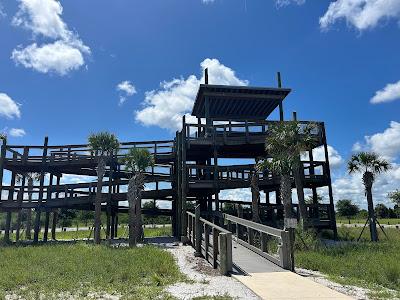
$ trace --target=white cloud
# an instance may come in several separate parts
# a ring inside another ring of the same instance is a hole
[[[36,39],[37,35],[54,41],[51,43],[46,43],[38,46],[36,42],[24,48],[20,47],[13,50],[11,57],[16,63],[43,73],[53,72],[63,76],[73,70],[79,69],[84,63],[84,55],[90,55],[90,48],[83,43],[79,38],[77,34],[69,30],[67,24],[63,21],[61,17],[63,9],[59,1],[53,0],[19,0],[20,3],[18,11],[14,17],[12,22],[15,26],[19,26],[31,31]]]
[[[34,43],[22,49],[14,49],[11,57],[15,62],[17,64],[21,64],[27,68],[31,68],[42,73],[56,73],[60,75],[65,75],[69,72],[80,68],[84,63],[84,59],[80,50],[61,40],[53,43],[43,45],[38,47],[36,43]]]
[[[4,93],[0,93],[0,116],[3,116],[10,119],[16,118],[20,118],[21,114],[19,107],[21,105],[19,104],[8,96],[8,95]]]
[[[135,119],[145,126],[157,126],[171,130],[180,130],[182,122],[182,116],[185,115],[190,119],[189,111],[192,109],[198,88],[200,83],[204,83],[204,77],[199,78],[194,75],[189,75],[186,79],[182,78],[160,83],[160,89],[146,92],[144,104],[144,108],[135,112]],[[239,79],[231,68],[225,66],[216,59],[212,59],[206,58],[200,65],[203,74],[206,67],[209,71],[209,84],[232,85],[248,85],[248,81]]]
[[[275,0],[276,4],[276,5],[278,8],[290,5],[291,4],[303,5],[305,2],[305,0]]]
[[[119,98],[119,105],[121,105],[126,101],[127,97],[131,96],[137,93],[135,86],[129,81],[125,80],[127,81],[123,81],[117,85],[116,90],[122,92],[122,93]]]
[[[365,143],[356,142],[353,146],[353,151],[372,151],[391,161],[393,161],[400,156],[400,123],[395,121],[390,121],[390,127],[386,129],[382,132],[374,134],[370,136],[364,136]]]
[[[20,128],[11,128],[9,131],[9,135],[13,137],[22,137],[26,135],[26,133],[24,129]]]
[[[342,157],[336,149],[329,145],[328,146],[328,156],[331,169],[332,168],[336,168],[340,167],[343,163],[343,159]],[[325,161],[325,151],[323,146],[321,146],[313,150],[313,157],[315,161]]]
[[[375,96],[369,101],[374,104],[388,102],[394,101],[400,99],[400,81],[398,81],[398,82],[390,84],[388,84],[382,89],[376,92]]]
[[[203,2],[201,3],[207,3],[205,4],[212,3],[216,0],[200,0]]]
[[[325,14],[321,17],[319,21],[321,29],[327,29],[339,20],[344,18],[347,22],[347,23],[353,26],[359,30],[363,30],[376,27],[380,21],[391,19],[400,19],[400,0],[336,0],[338,1],[331,2]]]
[[[366,201],[365,192],[362,179],[362,173],[357,173],[353,175],[345,174],[333,181],[332,186],[335,200],[346,199],[350,199],[363,208],[366,208]],[[393,162],[392,167],[388,172],[376,176],[373,188],[373,194],[374,204],[383,203],[383,204],[393,206],[393,205],[387,198],[387,193],[399,188],[398,183],[400,179],[400,165]]]

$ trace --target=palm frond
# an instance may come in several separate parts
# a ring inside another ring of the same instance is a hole
[[[96,133],[89,135],[88,140],[89,146],[93,152],[97,154],[104,155],[111,155],[119,149],[119,142],[117,138],[114,134],[107,132],[98,132],[100,133]]]
[[[154,166],[154,161],[153,157],[147,149],[141,148],[130,148],[126,156],[124,157],[123,162],[126,166],[127,170],[131,171],[132,172],[143,172],[148,168],[152,166]]]

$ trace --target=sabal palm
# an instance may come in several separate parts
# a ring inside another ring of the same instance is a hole
[[[7,141],[7,135],[4,133],[0,133],[0,140],[5,141]]]
[[[28,172],[26,173],[17,175],[17,180],[18,184],[23,182],[23,178],[27,179],[28,185],[27,183],[28,189],[28,203],[32,203],[32,197],[34,182],[38,182],[40,179],[41,175],[40,173],[32,172]],[[29,207],[27,211],[26,222],[26,234],[25,232],[26,239],[31,239],[31,230],[32,216],[32,212],[30,208]],[[19,238],[19,232],[21,220],[21,212],[18,213],[17,222],[17,234]]]
[[[97,171],[97,187],[95,203],[95,220],[94,239],[96,244],[99,244],[101,239],[100,236],[101,217],[101,213],[102,191],[103,179],[105,172],[106,167],[107,159],[113,156],[118,151],[119,147],[119,142],[117,138],[114,134],[107,132],[101,132],[99,133],[91,134],[88,138],[89,147],[98,160]]]
[[[374,209],[372,194],[372,187],[375,180],[375,176],[390,169],[391,166],[389,162],[384,159],[380,158],[376,153],[370,152],[360,152],[352,156],[348,163],[348,172],[351,174],[356,172],[360,172],[363,174],[362,178],[367,198],[368,208],[368,212],[370,224],[370,228],[371,238],[372,241],[377,241],[378,239],[376,227],[376,219]]]
[[[126,170],[130,172],[130,177],[128,185],[128,191],[127,195],[129,206],[129,246],[132,247],[136,245],[138,241],[143,240],[143,235],[141,211],[141,195],[144,188],[144,180],[145,178],[144,173],[147,168],[154,165],[153,157],[147,149],[140,148],[130,148],[122,163],[125,163]]]
[[[271,159],[264,160],[258,164],[258,169],[261,170],[267,169],[280,175],[281,179],[280,188],[281,196],[284,207],[285,217],[289,218],[293,217],[291,198],[291,172],[295,179],[298,197],[301,223],[306,227],[307,215],[304,196],[302,174],[302,164],[300,158],[302,152],[313,148],[316,144],[315,136],[313,133],[316,127],[314,123],[309,123],[303,126],[296,121],[290,121],[288,122],[280,122],[270,126],[266,140],[265,147],[267,154]]]

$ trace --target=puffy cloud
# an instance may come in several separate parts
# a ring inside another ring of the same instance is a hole
[[[363,208],[367,207],[364,187],[361,173],[357,173],[353,175],[344,174],[333,181],[332,186],[335,200],[346,199],[350,199]],[[398,183],[400,179],[400,165],[396,163],[392,163],[392,169],[385,173],[377,175],[373,187],[374,204],[381,203],[392,206],[393,205],[387,197],[388,192],[398,189]]]
[[[172,131],[181,129],[182,117],[184,114],[190,119],[191,117],[188,112],[192,109],[198,88],[200,83],[204,82],[204,77],[199,78],[195,75],[189,75],[186,79],[182,78],[170,80],[160,83],[160,89],[149,91],[145,93],[144,108],[135,112],[135,119],[145,126],[158,126]],[[209,84],[232,85],[248,85],[248,81],[239,79],[231,68],[225,66],[216,59],[211,59],[207,58],[200,64],[203,74],[206,67],[209,71]]]
[[[60,75],[65,75],[73,70],[79,69],[84,63],[83,55],[79,49],[61,40],[50,44],[46,44],[39,46],[35,43],[32,44],[22,49],[14,49],[11,57],[17,64],[21,64],[27,68],[31,68],[39,72],[44,73],[54,72]]]
[[[13,137],[22,137],[26,135],[26,133],[24,129],[20,128],[11,128],[9,131],[9,135]]]
[[[127,97],[131,96],[137,93],[135,86],[129,81],[125,80],[127,81],[123,81],[117,85],[116,90],[122,93],[119,98],[119,105],[121,105],[126,101]]]
[[[400,99],[400,81],[398,81],[398,82],[390,84],[388,84],[382,89],[376,92],[375,97],[371,98],[370,103],[376,104],[378,103],[391,102]]]
[[[84,55],[90,55],[90,48],[83,43],[79,38],[77,34],[69,30],[67,24],[63,21],[61,17],[63,9],[59,1],[53,0],[19,0],[20,3],[18,11],[14,17],[12,22],[15,26],[19,26],[31,31],[35,37],[42,36],[48,39],[52,39],[53,43],[46,43],[42,45],[38,45],[34,43],[24,48],[20,47],[13,50],[11,57],[16,63],[43,73],[53,72],[63,76],[73,70],[79,69],[84,63]]]
[[[0,116],[3,116],[10,119],[16,118],[20,118],[21,114],[19,107],[20,105],[6,94],[4,93],[0,93]]]
[[[343,159],[342,157],[337,150],[332,147],[333,146],[328,145],[328,156],[331,169],[332,168],[336,168],[340,167],[343,163]],[[314,160],[319,161],[325,161],[325,151],[323,146],[321,146],[313,150],[313,156]]]
[[[388,19],[398,19],[400,16],[400,1],[396,0],[336,0],[338,1],[331,2],[325,14],[321,17],[319,21],[321,29],[327,29],[336,22],[341,19],[345,19],[348,24],[352,25],[359,30],[364,30],[369,28],[373,28],[378,25],[380,21]]]
[[[382,132],[374,134],[370,136],[364,136],[365,143],[356,142],[353,146],[353,151],[361,151],[363,150],[368,151],[373,151],[385,158],[392,161],[399,157],[400,151],[400,123],[395,121],[390,121],[390,127],[386,129]]]

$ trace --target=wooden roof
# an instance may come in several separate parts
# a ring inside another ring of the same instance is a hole
[[[192,115],[201,118],[206,118],[205,105],[205,100],[208,96],[209,106],[209,117],[216,119],[266,119],[269,115],[290,92],[292,89],[280,88],[258,87],[217,85],[201,84],[198,91],[192,113]]]

